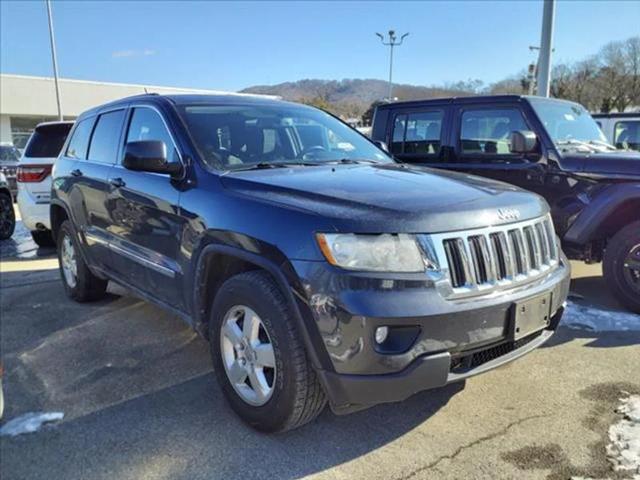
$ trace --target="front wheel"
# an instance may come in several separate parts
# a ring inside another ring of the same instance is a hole
[[[289,307],[281,291],[266,272],[254,271],[236,275],[225,282],[217,293],[212,306],[209,327],[209,338],[215,374],[226,398],[235,412],[247,423],[258,430],[270,432],[284,431],[296,428],[314,419],[323,409],[326,403],[325,395],[317,377],[307,358],[304,346]]]
[[[623,228],[611,238],[608,244],[604,255],[603,272],[606,281],[615,297],[630,310],[640,313],[640,221],[636,221]]]
[[[107,281],[96,276],[90,271],[80,252],[78,243],[71,224],[69,220],[65,220],[60,227],[58,236],[57,249],[60,271],[65,291],[70,298],[78,302],[86,302],[100,299],[105,296],[107,285]]]

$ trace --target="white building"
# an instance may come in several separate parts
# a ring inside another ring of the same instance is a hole
[[[0,74],[0,143],[9,142],[22,149],[36,125],[41,122],[58,119],[54,79],[50,77],[41,77],[5,74]],[[145,93],[175,94],[186,93],[217,94],[230,92],[144,85],[61,79],[59,81],[63,115],[65,119],[74,119],[84,111],[92,107],[120,98]]]

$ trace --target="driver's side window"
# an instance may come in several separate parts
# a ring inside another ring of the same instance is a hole
[[[126,142],[143,141],[150,140],[161,141],[165,144],[167,155],[167,161],[172,162],[179,162],[178,154],[172,139],[161,117],[155,110],[145,107],[135,107],[132,115],[127,134]]]
[[[528,130],[527,126],[521,111],[515,108],[504,108],[500,109],[470,109],[462,111],[460,129],[460,150],[463,155],[486,155],[495,156],[510,155],[511,139],[511,132],[519,130]]]

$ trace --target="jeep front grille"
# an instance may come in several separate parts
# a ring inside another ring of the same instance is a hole
[[[558,251],[553,225],[548,215],[542,218],[495,227],[459,232],[430,235],[437,255],[440,256],[440,265],[446,265],[449,278],[455,293],[460,294],[484,293],[495,288],[513,286],[533,280],[547,273],[558,264]]]

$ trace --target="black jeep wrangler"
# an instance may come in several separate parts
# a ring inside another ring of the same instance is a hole
[[[379,106],[375,112],[372,133],[373,140],[389,144],[391,153],[400,161],[485,176],[510,183],[542,195],[550,203],[555,227],[563,242],[563,249],[571,259],[583,260],[589,263],[602,261],[605,278],[614,295],[631,310],[640,313],[640,153],[628,150],[618,150],[608,142],[596,123],[582,105],[562,100],[522,96],[487,96],[404,102]]]

